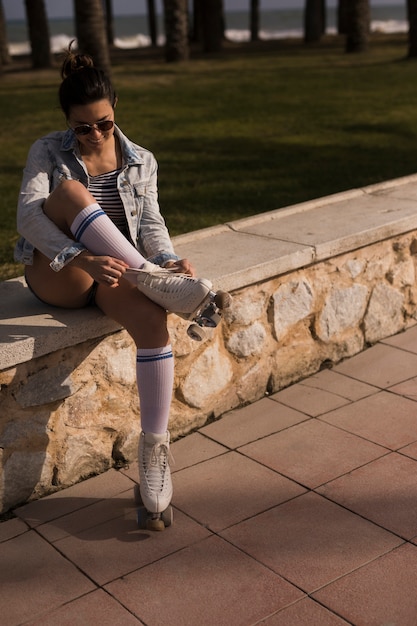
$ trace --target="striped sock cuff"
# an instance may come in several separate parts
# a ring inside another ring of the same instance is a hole
[[[82,236],[91,223],[95,221],[99,217],[103,216],[105,214],[101,207],[97,204],[93,204],[86,207],[76,216],[71,226],[71,231],[77,241],[81,241]]]
[[[151,349],[138,349],[136,359],[137,363],[145,363],[161,361],[167,359],[173,358],[172,348],[170,345],[163,348]]]

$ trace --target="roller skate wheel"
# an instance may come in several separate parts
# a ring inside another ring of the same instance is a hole
[[[206,328],[213,328],[217,327],[221,320],[221,315],[212,311],[211,311],[206,315],[202,314],[199,320],[201,325]]]
[[[155,514],[149,513],[144,506],[140,506],[137,511],[137,519],[138,527],[143,530],[156,531],[163,531],[167,527],[171,526],[173,522],[173,510],[171,506],[168,506],[166,510],[159,514]]]
[[[137,510],[137,523],[139,528],[143,530],[147,529],[148,513],[144,506],[140,506]]]
[[[149,513],[144,506],[140,506],[137,511],[137,520],[138,526],[141,530],[158,531],[163,531],[165,528],[165,524],[163,520],[161,515]]]
[[[201,341],[205,338],[205,333],[203,329],[197,324],[193,324],[188,327],[187,332],[188,336],[192,339],[196,341]]]
[[[162,520],[164,523],[165,527],[168,527],[172,525],[173,521],[173,510],[171,506],[169,506],[166,510],[162,512],[161,516]]]
[[[230,307],[231,306],[232,298],[230,294],[224,291],[218,291],[215,296],[214,298],[214,302],[219,309],[226,309]]]
[[[148,518],[146,524],[146,529],[152,531],[157,531],[161,532],[161,531],[165,530],[165,526],[164,522],[161,517],[156,517],[148,516]]]

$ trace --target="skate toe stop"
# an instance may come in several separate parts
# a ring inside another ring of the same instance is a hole
[[[222,291],[221,290],[216,293],[214,300],[215,303],[218,308],[222,310],[222,309],[226,309],[230,307],[232,302],[232,297],[228,292]]]

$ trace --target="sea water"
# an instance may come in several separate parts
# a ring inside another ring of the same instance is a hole
[[[260,10],[260,39],[273,39],[298,38],[303,37],[303,9],[298,9]],[[150,45],[147,15],[133,15],[131,16],[115,16],[114,21],[115,45],[120,48],[136,48]],[[376,6],[371,5],[372,31],[385,33],[408,32],[405,6],[392,5]],[[226,37],[230,40],[237,42],[250,40],[249,11],[230,11],[225,14]],[[61,52],[75,36],[75,27],[73,18],[66,19],[50,19],[49,24],[52,52]],[[14,56],[30,53],[26,22],[22,20],[7,21],[7,31],[10,53]],[[329,34],[336,33],[336,10],[328,7],[327,14],[327,30]],[[164,41],[163,30],[163,21],[160,15],[158,21],[158,43],[162,46]]]

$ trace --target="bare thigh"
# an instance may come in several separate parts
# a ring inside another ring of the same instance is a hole
[[[81,269],[67,265],[58,272],[53,271],[50,266],[50,260],[37,250],[35,250],[34,255],[33,264],[26,267],[25,275],[28,283],[36,295],[42,300],[49,304],[66,308],[82,308],[87,304],[92,286],[94,281],[91,276]]]

